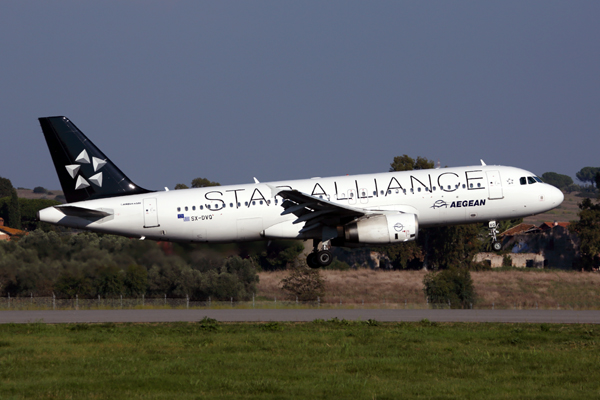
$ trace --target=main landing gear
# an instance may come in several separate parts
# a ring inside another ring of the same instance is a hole
[[[497,229],[497,225],[496,221],[489,221],[489,228],[490,232],[489,234],[492,238],[492,246],[495,251],[500,251],[502,247],[502,243],[497,240],[497,236],[496,236],[499,232]]]
[[[326,241],[322,243],[322,248],[323,249],[319,250],[319,241],[314,239],[313,251],[308,255],[306,260],[309,267],[313,268],[317,268],[324,267],[330,265],[333,259],[333,256],[330,250],[330,241]]]

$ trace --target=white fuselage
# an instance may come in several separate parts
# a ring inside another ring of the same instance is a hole
[[[544,212],[559,206],[564,198],[561,191],[552,186],[533,179],[534,174],[518,168],[501,166],[472,166],[359,175],[213,187],[159,192],[70,203],[69,206],[105,211],[112,214],[101,219],[90,219],[68,216],[52,206],[39,212],[40,221],[100,232],[160,240],[212,242],[229,242],[279,238],[284,239],[309,239],[305,234],[298,234],[304,223],[292,224],[296,217],[290,214],[282,216],[281,198],[272,196],[274,186],[292,189],[342,205],[373,211],[396,211],[416,214],[421,227],[481,222],[523,217]]]

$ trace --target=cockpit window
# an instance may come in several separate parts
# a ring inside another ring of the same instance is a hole
[[[536,176],[534,176],[534,178],[537,182],[542,183],[543,183],[543,180]]]
[[[520,180],[520,184],[522,185],[526,185],[527,183],[527,179],[525,177],[521,177]]]
[[[534,177],[530,177],[532,176],[528,177],[527,178],[529,184],[533,184],[536,183],[536,179],[535,181]]]

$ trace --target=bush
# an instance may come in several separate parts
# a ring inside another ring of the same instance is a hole
[[[38,186],[33,189],[33,193],[39,194],[43,194],[47,193],[47,189],[43,188],[45,187]]]
[[[217,300],[229,300],[232,296],[237,300],[248,299],[254,291],[258,278],[252,260],[237,257],[195,256],[193,261],[188,261],[179,255],[169,254],[155,242],[130,239],[118,236],[89,233],[61,236],[53,231],[48,233],[37,230],[17,241],[0,241],[0,296],[6,296],[8,292],[13,296],[34,294],[47,296],[53,292],[63,298],[84,297],[116,297],[122,294],[128,296],[168,296],[183,297],[187,295],[192,299],[205,299],[210,296]]]
[[[325,291],[325,282],[320,274],[320,270],[316,269],[312,269],[307,266],[305,261],[298,260],[290,270],[290,274],[280,282],[282,290],[286,292],[290,297],[294,298],[297,296],[300,301],[314,301],[323,296]]]
[[[446,304],[450,303],[450,308],[469,308],[470,304],[475,302],[476,296],[472,279],[468,269],[463,267],[451,267],[448,269],[437,272],[430,272],[424,278],[424,291],[431,304]]]

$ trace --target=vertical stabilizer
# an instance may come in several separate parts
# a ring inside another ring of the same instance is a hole
[[[146,193],[151,192],[136,185],[115,165],[67,118],[63,116],[38,118],[50,151],[66,200],[70,203],[85,200],[128,195]]]

